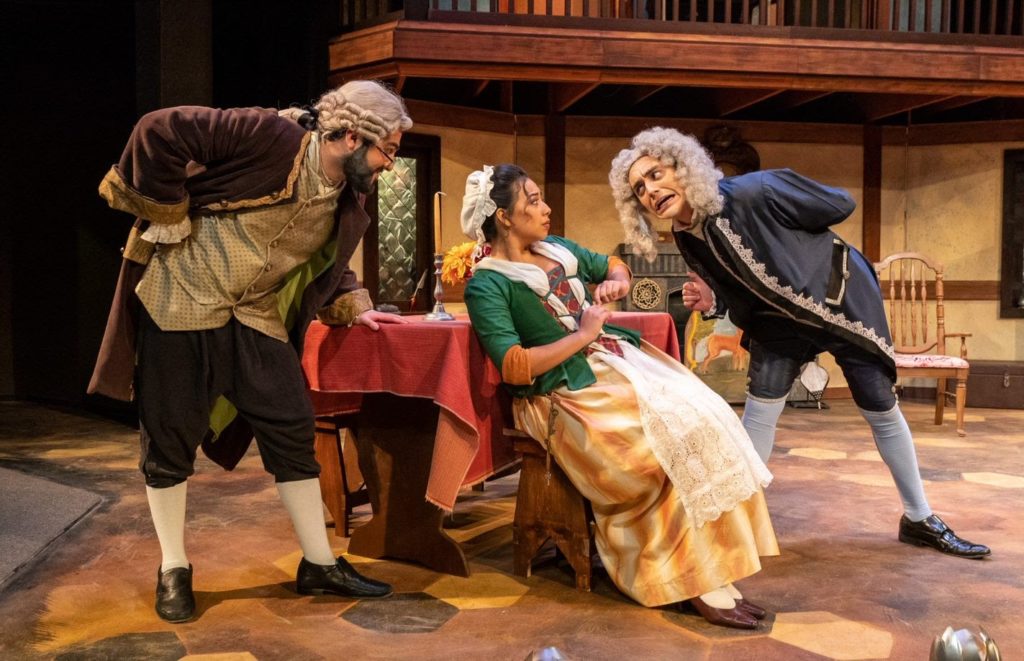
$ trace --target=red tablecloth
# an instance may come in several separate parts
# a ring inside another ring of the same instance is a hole
[[[504,426],[501,406],[500,373],[483,351],[466,316],[460,316],[453,322],[427,322],[421,317],[407,317],[411,324],[382,324],[377,333],[364,327],[329,327],[314,321],[307,332],[302,363],[317,416],[358,410],[362,394],[386,392],[402,396],[430,398],[440,407],[426,498],[445,510],[451,510],[461,487],[482,481],[514,460],[511,444],[501,432]],[[614,313],[610,322],[639,330],[647,341],[678,359],[679,347],[675,327],[668,313]]]

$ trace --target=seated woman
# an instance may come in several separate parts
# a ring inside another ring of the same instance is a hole
[[[516,426],[546,446],[579,491],[591,502],[596,523],[596,544],[606,570],[621,591],[648,607],[687,602],[713,624],[753,630],[766,611],[744,599],[733,583],[760,570],[759,556],[779,554],[761,489],[772,480],[731,407],[678,362],[641,340],[636,332],[605,324],[610,314],[601,304],[622,298],[629,290],[630,273],[623,261],[591,252],[564,238],[549,235],[550,212],[536,183],[517,165],[501,165],[472,173],[467,180],[462,216],[463,231],[482,245],[489,242],[490,254],[477,263],[464,295],[475,331],[514,396]],[[597,282],[593,302],[585,285]]]

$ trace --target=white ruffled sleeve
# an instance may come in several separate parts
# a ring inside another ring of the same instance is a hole
[[[190,235],[191,229],[191,220],[187,218],[177,223],[167,224],[151,223],[147,230],[141,236],[142,239],[151,243],[166,244],[179,243]]]

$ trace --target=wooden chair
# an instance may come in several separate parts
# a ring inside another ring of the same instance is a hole
[[[956,430],[960,436],[965,436],[964,417],[968,371],[966,339],[971,333],[950,333],[945,330],[943,279],[943,266],[920,253],[907,252],[890,255],[874,265],[882,285],[883,294],[887,297],[888,319],[895,349],[897,373],[901,377],[937,379],[936,395],[935,424],[942,425],[946,396],[954,398],[956,409]],[[947,355],[946,339],[960,337],[959,356]],[[947,391],[948,380],[955,380],[955,390]]]
[[[515,438],[514,447],[522,460],[513,526],[513,553],[514,575],[530,577],[532,568],[532,561],[547,540],[551,538],[575,572],[576,588],[581,591],[590,591],[593,536],[590,523],[593,518],[590,503],[583,497],[543,446],[531,437],[517,430],[506,429],[505,434]]]
[[[354,415],[317,416],[315,430],[315,451],[317,460],[321,466],[320,482],[323,501],[334,519],[336,536],[350,537],[349,518],[354,507],[369,503],[368,492],[360,469],[356,446],[349,435],[354,424]]]

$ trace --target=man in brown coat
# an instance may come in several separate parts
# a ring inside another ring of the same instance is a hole
[[[207,434],[213,402],[224,396],[238,411],[239,421],[255,437],[266,470],[273,475],[304,552],[295,583],[300,594],[327,593],[359,598],[388,597],[391,586],[359,575],[343,558],[334,558],[324,526],[314,444],[314,418],[299,360],[305,328],[319,311],[342,323],[364,324],[376,330],[379,323],[402,323],[402,318],[375,311],[347,264],[370,221],[361,204],[383,170],[391,168],[403,134],[413,125],[400,97],[374,81],[353,81],[323,95],[313,107],[301,111],[180,107],[151,112],[138,122],[118,164],[112,167],[100,185],[100,194],[112,207],[138,216],[126,245],[120,279],[90,390],[123,399],[138,397],[141,438],[140,468],[146,478],[148,501],[162,552],[156,591],[156,611],[163,620],[183,623],[195,615],[191,568],[183,543],[187,478],[192,474],[196,451]]]

